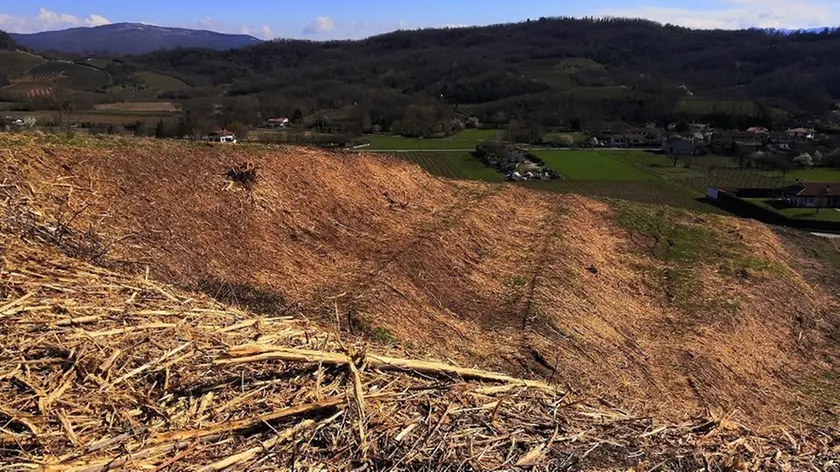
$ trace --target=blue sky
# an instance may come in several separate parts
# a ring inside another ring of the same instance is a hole
[[[265,39],[284,37],[317,39],[358,38],[400,29],[485,24],[516,21],[543,16],[629,16],[699,28],[735,28],[752,27],[799,28],[840,25],[840,0],[532,0],[402,0],[326,0],[305,2],[252,0],[227,1],[205,0],[144,0],[139,2],[107,0],[33,0],[21,1],[1,0],[0,5],[0,28],[12,32],[32,32],[82,26],[96,26],[113,22],[143,22],[157,25],[207,29],[232,33],[248,33]]]

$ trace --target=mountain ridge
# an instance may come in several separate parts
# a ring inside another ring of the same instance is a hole
[[[237,49],[245,46],[258,44],[263,41],[253,36],[241,34],[228,34],[205,30],[166,27],[137,23],[116,23],[97,27],[81,27],[28,34],[10,33],[9,36],[21,45],[37,51],[57,51],[80,54],[101,52],[125,55],[144,54],[156,51],[183,48],[201,48],[217,50]]]

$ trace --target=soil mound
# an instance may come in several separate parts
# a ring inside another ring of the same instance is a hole
[[[653,412],[675,420],[711,411],[734,414],[753,425],[773,425],[799,418],[837,424],[838,299],[802,269],[803,257],[766,226],[742,220],[533,192],[514,186],[453,182],[433,178],[416,167],[379,155],[327,153],[308,149],[227,147],[154,142],[50,143],[48,139],[4,138],[10,151],[0,177],[9,187],[9,214],[27,215],[29,226],[16,223],[16,231],[99,265],[173,284],[272,317],[295,316],[373,340],[410,358],[434,358],[539,380],[567,391],[637,412]],[[811,272],[837,270],[816,259],[807,259]]]

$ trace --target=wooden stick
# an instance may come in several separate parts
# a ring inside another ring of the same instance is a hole
[[[120,377],[108,386],[112,387],[124,381],[133,376],[143,372],[153,366],[162,362],[168,358],[182,351],[191,345],[193,342],[188,342],[184,344],[164,354],[164,355],[157,359],[133,370]]]
[[[178,326],[177,324],[167,323],[150,323],[136,326],[109,330],[94,332],[86,332],[82,334],[93,338],[109,336],[119,334],[123,334],[138,331],[157,329],[163,329],[174,328]]]
[[[365,408],[363,388],[359,371],[352,360],[347,364],[353,382],[355,406],[357,417],[360,442],[363,462],[367,462],[367,444],[365,426]]]
[[[345,402],[344,397],[330,397],[322,401],[289,407],[263,415],[214,425],[200,429],[154,434],[150,439],[151,444],[203,437],[221,433],[229,433],[254,427],[263,423],[338,406]],[[375,397],[379,398],[392,396],[383,394]]]
[[[263,442],[258,446],[252,448],[203,467],[199,468],[197,472],[215,472],[224,470],[234,465],[249,461],[260,453],[268,450],[300,433],[303,430],[310,428],[317,423],[313,420],[306,420],[298,424],[281,432],[274,438]]]
[[[469,379],[475,379],[514,384],[554,391],[557,389],[542,382],[515,378],[504,374],[460,367],[440,363],[397,358],[368,354],[367,359],[368,364],[375,369],[384,370],[414,371],[422,373],[439,375],[443,374],[456,375]],[[251,363],[269,360],[281,360],[289,362],[320,362],[324,364],[340,366],[352,363],[351,357],[340,353],[326,352],[261,345],[246,345],[232,348],[229,352],[230,357],[214,360],[215,364],[221,365]]]
[[[37,289],[26,294],[21,297],[6,304],[0,307],[0,315],[4,315],[4,312],[25,301],[33,296],[37,293]]]

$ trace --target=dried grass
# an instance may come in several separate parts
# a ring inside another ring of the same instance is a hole
[[[2,235],[0,335],[4,355],[0,359],[0,464],[6,470],[84,471],[125,470],[272,470],[294,468],[305,470],[348,470],[365,465],[370,469],[473,470],[537,468],[541,470],[610,470],[621,468],[687,470],[705,466],[710,470],[797,470],[807,467],[829,470],[837,469],[837,430],[817,428],[758,435],[724,417],[704,417],[674,425],[591,404],[544,385],[492,373],[375,355],[360,345],[348,346],[301,320],[258,317],[142,278],[123,277]]]
[[[0,465],[61,470],[102,470],[107,467],[184,470],[318,468],[476,469],[534,467],[550,470],[644,469],[675,470],[837,468],[836,406],[803,393],[809,379],[829,371],[838,351],[829,338],[837,304],[793,270],[782,278],[772,272],[742,280],[718,271],[716,262],[699,261],[697,293],[741,302],[737,315],[725,319],[712,309],[682,310],[667,299],[655,274],[664,264],[634,250],[633,239],[612,223],[610,206],[579,197],[541,196],[518,188],[444,182],[385,157],[335,155],[300,149],[195,148],[169,143],[44,143],[45,137],[33,143],[1,143],[10,149],[0,171],[0,232],[4,257],[0,281],[0,442]],[[763,227],[729,219],[688,222],[709,227],[726,242],[740,235],[750,242],[742,254],[756,254],[786,268],[789,257]],[[244,193],[232,188],[224,172],[243,161],[259,166],[259,181]],[[384,334],[388,345],[366,346],[346,328]],[[827,409],[822,427],[794,421]],[[164,286],[153,279],[201,289],[207,296]],[[103,266],[140,276],[116,275]],[[455,364],[505,372],[459,368]],[[326,327],[340,327],[340,337]]]

